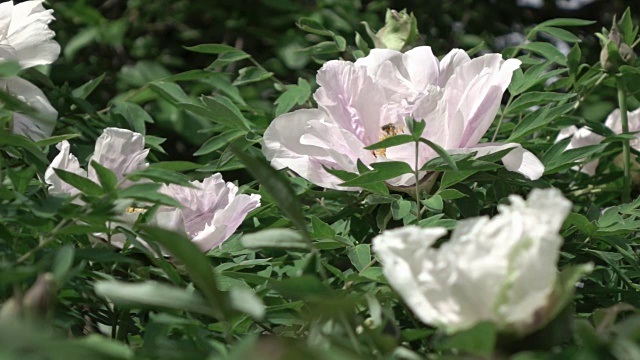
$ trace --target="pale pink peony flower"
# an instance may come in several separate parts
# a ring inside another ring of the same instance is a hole
[[[197,188],[189,188],[173,184],[163,186],[160,192],[170,196],[182,204],[183,208],[161,207],[156,214],[155,221],[159,226],[186,233],[203,252],[220,245],[232,235],[241,224],[249,212],[260,206],[260,194],[237,194],[239,188],[232,183],[224,181],[221,174],[217,173],[201,181],[190,182]]]
[[[343,181],[325,171],[322,166],[357,173],[357,159],[367,165],[385,161],[404,161],[414,168],[415,144],[407,144],[371,152],[363,148],[395,134],[406,133],[404,119],[410,116],[418,120],[426,120],[426,128],[421,136],[441,146],[453,155],[475,152],[479,156],[514,147],[502,160],[508,170],[516,171],[531,179],[538,179],[544,171],[542,163],[531,153],[525,150],[518,144],[478,143],[493,121],[501,103],[502,95],[510,83],[513,71],[519,67],[520,61],[513,59],[504,61],[500,54],[490,54],[471,60],[463,50],[454,49],[440,61],[433,54],[430,47],[422,46],[403,53],[385,49],[373,49],[369,55],[354,62],[328,61],[317,74],[317,81],[321,87],[313,94],[319,109],[303,109],[279,116],[270,124],[264,135],[263,152],[272,165],[279,169],[287,167],[313,183],[328,188],[343,190],[358,190],[339,186]],[[420,144],[418,167],[439,155],[425,144]],[[415,183],[413,174],[406,174],[386,182],[393,186],[409,186]]]
[[[555,141],[556,143],[564,139],[571,137],[571,139],[565,150],[568,150],[587,146],[600,144],[605,138],[593,132],[587,128],[581,128],[579,129],[575,126],[571,126],[561,130]],[[615,134],[622,134],[622,126],[620,113],[620,109],[616,109],[610,113],[605,122],[605,126],[609,127]],[[628,113],[629,131],[633,133],[640,132],[640,109]],[[581,167],[575,167],[575,169],[589,175],[593,176],[599,163],[598,158],[585,164]],[[630,141],[630,146],[636,150],[640,151],[640,138],[636,133],[636,139]]]
[[[14,5],[12,1],[0,3],[0,61],[9,60],[18,62],[23,69],[39,65],[50,64],[58,58],[60,51],[60,45],[52,38],[56,35],[47,25],[54,20],[53,10],[47,10],[42,6],[43,0],[27,1]]]
[[[557,263],[562,240],[559,231],[572,205],[557,189],[533,189],[526,202],[521,197],[513,195],[509,197],[511,205],[498,205],[499,214],[491,219],[485,216],[460,221],[447,242],[436,248],[435,242],[447,233],[447,229],[439,227],[425,228],[410,226],[386,231],[373,239],[373,248],[382,265],[383,272],[389,283],[420,320],[427,324],[440,327],[449,332],[467,329],[483,321],[492,321],[500,330],[515,330],[519,333],[526,333],[543,319],[538,319],[552,300],[550,296],[555,289],[557,274]]]
[[[202,251],[207,251],[227,240],[240,225],[248,213],[260,206],[260,195],[237,194],[239,188],[231,183],[225,183],[220,174],[215,174],[201,182],[192,181],[196,188],[189,188],[174,184],[161,186],[160,192],[172,197],[181,204],[182,208],[162,206],[156,213],[151,223],[164,228],[185,233]],[[107,128],[97,140],[94,153],[90,159],[113,171],[121,187],[131,186],[131,182],[123,179],[128,174],[145,168],[149,165],[145,160],[149,150],[144,148],[144,137],[140,134],[125,129]],[[62,169],[90,179],[95,182],[99,181],[93,167],[89,166],[88,172],[80,167],[78,159],[70,153],[70,144],[65,141],[58,145],[59,153],[45,172],[45,181],[50,185],[49,192],[55,195],[78,195],[79,191],[66,183],[55,174],[54,168]],[[145,210],[140,208],[128,207],[118,216],[113,225],[130,227]],[[122,234],[117,233],[108,238],[112,246],[123,247],[127,238]],[[106,238],[106,234],[93,234],[97,237]],[[82,200],[76,199],[76,203],[82,204]]]

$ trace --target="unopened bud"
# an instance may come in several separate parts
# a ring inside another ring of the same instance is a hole
[[[375,33],[369,28],[368,24],[364,23],[368,34],[371,38],[376,48],[385,48],[400,51],[407,46],[410,46],[418,36],[417,21],[413,13],[407,13],[406,9],[399,12],[395,10],[388,9],[385,18],[385,25]]]

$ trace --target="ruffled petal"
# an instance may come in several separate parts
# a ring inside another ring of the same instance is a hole
[[[451,154],[463,154],[476,152],[476,157],[479,157],[511,148],[513,149],[501,159],[507,170],[517,172],[531,180],[537,180],[544,174],[544,166],[540,160],[532,153],[525,149],[520,144],[514,143],[501,144],[493,143],[484,143],[475,147],[447,150]]]
[[[57,120],[58,112],[53,108],[44,94],[40,89],[31,83],[18,77],[11,77],[13,78],[0,79],[0,88],[27,104],[38,113],[31,115],[27,115],[19,113],[14,113],[12,129],[14,133],[25,136],[35,141],[41,140],[51,136]]]
[[[349,168],[341,167],[342,161],[336,161],[328,150],[334,141],[326,142],[322,139],[310,134],[310,124],[317,120],[316,129],[323,124],[327,125],[323,128],[332,131],[337,130],[324,111],[304,109],[279,116],[273,121],[264,133],[263,142],[263,152],[267,158],[276,169],[289,168],[300,176],[319,186],[342,190],[349,190],[337,185],[344,181],[324,171],[323,166],[349,171],[355,171],[355,162],[347,161]],[[348,131],[344,130],[336,134],[340,136],[351,136],[351,140],[363,147],[360,141]],[[341,159],[349,159],[348,155],[342,154]],[[303,135],[309,135],[305,137],[303,142]]]
[[[144,137],[140,134],[126,129],[114,128],[106,128],[96,142],[94,153],[91,158],[89,163],[95,161],[114,172],[119,181],[123,179],[125,175],[145,168],[149,165],[144,161],[150,149],[144,149]],[[93,167],[89,166],[89,178],[96,180],[97,176]],[[122,186],[125,187],[130,183],[128,182]]]
[[[62,141],[57,146],[60,152],[53,160],[45,172],[45,182],[50,185],[48,190],[50,194],[59,195],[65,195],[74,196],[80,194],[79,190],[60,179],[53,169],[60,169],[77,174],[83,177],[87,177],[87,174],[85,170],[81,168],[78,160],[74,155],[70,153],[70,144],[66,141]]]

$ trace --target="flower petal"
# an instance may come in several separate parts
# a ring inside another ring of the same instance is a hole
[[[37,87],[31,83],[18,77],[12,77],[5,79],[0,79],[0,88],[24,102],[37,112],[34,116],[30,116],[19,113],[14,113],[13,120],[13,132],[17,134],[25,136],[35,141],[41,140],[51,136],[57,120],[58,112],[51,105],[42,91]]]
[[[95,161],[114,172],[119,181],[123,179],[125,175],[145,168],[149,165],[144,161],[150,149],[144,149],[144,137],[140,134],[129,130],[117,128],[106,128],[96,142],[94,152],[89,162]],[[89,166],[89,177],[93,180],[97,180],[97,176],[93,167]],[[124,188],[129,182],[123,185]]]
[[[53,169],[60,169],[71,172],[84,177],[88,177],[85,170],[81,168],[78,160],[74,155],[70,153],[70,144],[66,141],[62,141],[56,146],[60,151],[58,155],[53,160],[45,172],[45,182],[49,185],[48,192],[55,195],[65,195],[74,196],[80,194],[79,190],[60,179]]]
[[[347,168],[341,166],[342,161],[336,161],[327,149],[332,147],[332,142],[325,143],[323,139],[313,136],[307,136],[302,139],[305,134],[310,135],[309,126],[315,122],[315,129],[322,133],[319,127],[324,124],[323,129],[327,131],[328,136],[349,137],[353,145],[359,144],[363,147],[359,140],[352,134],[333,125],[326,113],[320,110],[303,109],[280,116],[273,121],[264,133],[263,142],[263,152],[267,158],[276,169],[288,168],[304,178],[319,186],[341,190],[350,190],[337,185],[344,181],[325,171],[323,166],[349,171],[355,171],[355,163],[351,162]],[[353,156],[353,154],[342,154],[345,161],[344,156]]]
[[[514,143],[501,144],[495,143],[483,143],[475,147],[459,149],[453,149],[449,150],[449,154],[462,154],[476,152],[476,157],[479,157],[511,148],[514,148],[501,159],[507,170],[517,172],[531,180],[537,180],[544,174],[544,166],[538,158],[534,154],[523,148],[520,144]]]

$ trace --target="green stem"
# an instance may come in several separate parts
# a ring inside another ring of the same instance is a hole
[[[419,141],[415,141],[415,165],[414,169],[415,187],[415,194],[417,209],[416,215],[417,221],[421,221],[421,203],[420,199],[419,168],[418,169],[419,161]]]
[[[631,182],[631,167],[630,144],[629,139],[623,139],[623,154],[624,176],[624,182],[622,196],[623,202],[630,202]],[[623,134],[627,134],[629,131],[626,97],[626,92],[620,78],[617,82],[618,92],[618,99],[620,111]]]

